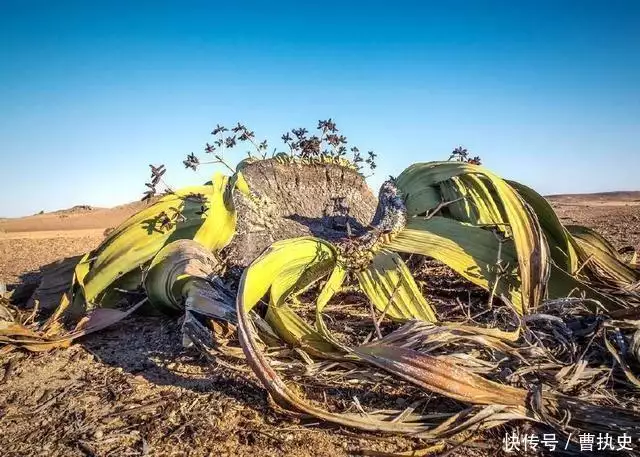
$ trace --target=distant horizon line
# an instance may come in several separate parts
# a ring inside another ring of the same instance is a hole
[[[63,208],[56,209],[48,211],[44,211],[18,216],[4,216],[0,215],[0,220],[13,219],[17,219],[36,216],[43,214],[50,214],[63,211],[67,211],[75,208],[84,207],[88,207],[92,209],[109,210],[121,206],[130,205],[136,203],[141,203],[141,200],[131,200],[127,202],[119,203],[109,206],[96,206],[86,203],[76,204]],[[640,189],[637,190],[626,190],[606,191],[594,192],[572,193],[568,193],[548,194],[542,196],[548,198],[584,196],[610,196],[620,194],[637,194],[640,199]]]

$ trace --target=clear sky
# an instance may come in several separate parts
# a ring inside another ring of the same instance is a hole
[[[376,187],[386,175],[397,174],[412,162],[444,159],[456,145],[464,145],[494,171],[548,193],[640,190],[640,1],[450,1],[284,2],[96,1],[64,1],[0,0],[0,216],[18,216],[83,204],[108,207],[141,197],[150,162],[167,164],[167,181],[176,186],[204,181],[213,167],[198,175],[184,169],[180,161],[190,152],[200,153],[214,124],[243,121],[261,137],[276,139],[289,127],[314,127],[318,119],[332,117],[353,144],[379,152],[379,171],[370,183]]]

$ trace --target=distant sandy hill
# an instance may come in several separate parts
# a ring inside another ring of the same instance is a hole
[[[85,205],[77,205],[71,208],[57,211],[18,218],[8,218],[0,219],[0,233],[29,232],[38,232],[43,231],[52,232],[78,230],[103,229],[115,227],[127,218],[148,205],[143,202],[134,202],[110,208],[98,208]]]
[[[557,204],[587,206],[633,206],[640,205],[640,191],[616,191],[612,192],[607,192],[584,194],[567,194],[549,195],[545,197],[553,203]]]
[[[613,191],[611,192],[590,193],[580,194],[560,194],[548,195],[547,198],[554,199],[595,199],[630,200],[640,200],[640,191]]]
[[[55,215],[68,214],[66,215],[73,214],[86,213],[92,211],[104,209],[108,209],[106,208],[93,207],[88,205],[77,205],[70,208],[51,212],[50,214],[57,214]],[[45,213],[40,213],[43,214]]]

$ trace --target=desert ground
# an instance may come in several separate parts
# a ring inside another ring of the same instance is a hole
[[[271,403],[251,373],[231,369],[208,361],[193,350],[182,348],[179,324],[170,318],[135,316],[111,329],[89,336],[67,349],[45,354],[12,353],[0,357],[0,456],[128,456],[147,455],[242,456],[246,455],[335,456],[349,455],[364,449],[387,452],[408,450],[420,446],[419,442],[393,437],[368,435],[334,427],[328,427],[280,412]],[[12,288],[38,283],[40,267],[61,258],[85,253],[99,244],[107,231],[141,208],[140,202],[109,209],[81,206],[61,211],[16,219],[0,219],[0,281]],[[608,194],[562,195],[548,197],[564,222],[582,224],[595,228],[620,248],[628,246],[640,247],[640,192],[620,192]],[[441,271],[436,269],[426,280],[425,294],[438,305],[452,300],[452,288],[437,278]],[[500,448],[500,431],[494,431],[495,439],[477,447],[458,450],[453,455],[498,455]]]

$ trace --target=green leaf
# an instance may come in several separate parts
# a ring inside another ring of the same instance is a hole
[[[327,275],[335,267],[336,255],[335,249],[328,243],[311,237],[303,237],[274,243],[244,271],[243,282],[251,286],[238,291],[243,294],[242,301],[247,307],[252,308],[269,292],[269,304],[266,319],[277,334],[290,344],[308,349],[318,354],[328,354],[335,351],[334,345],[319,332],[297,315],[286,302],[290,295],[305,288]]]
[[[473,283],[488,290],[495,288],[498,296],[505,296],[513,305],[519,314],[523,314],[522,297],[520,290],[520,279],[517,273],[515,251],[510,241],[504,242],[501,251],[501,258],[506,270],[500,278],[496,266],[500,242],[496,235],[484,229],[443,217],[435,216],[429,219],[412,218],[404,229],[385,247],[395,251],[425,255],[442,262]]]
[[[437,321],[437,317],[418,288],[412,275],[405,263],[398,254],[387,250],[381,250],[375,257],[367,269],[357,272],[356,276],[362,289],[376,308],[386,316],[392,319],[401,321],[415,319],[433,322]]]
[[[103,300],[108,292],[122,278],[130,272],[139,271],[166,245],[176,240],[197,238],[207,249],[220,249],[230,241],[235,225],[235,212],[223,204],[222,196],[227,178],[217,175],[212,185],[189,187],[163,197],[157,202],[141,211],[124,222],[95,250],[88,255],[88,259],[77,266],[76,276],[84,298],[89,302],[109,306],[110,300]],[[161,226],[160,217],[164,212],[172,221],[168,226]],[[204,200],[197,199],[194,194],[201,194]],[[202,213],[203,206],[208,210]],[[138,279],[143,279],[139,274]]]
[[[544,290],[549,272],[548,246],[542,235],[540,227],[535,216],[515,190],[501,178],[480,166],[461,162],[431,162],[415,164],[406,169],[397,179],[398,187],[405,197],[405,202],[409,217],[422,215],[434,209],[438,204],[452,201],[442,196],[435,206],[432,190],[444,190],[448,197],[465,198],[465,206],[453,207],[453,217],[458,216],[460,222],[476,224],[485,221],[508,224],[507,235],[512,235],[518,262],[521,281],[520,294],[522,295],[520,309],[537,306],[544,295]]]
[[[614,247],[603,237],[596,232],[585,227],[570,224],[567,228],[587,256],[584,260],[586,264],[585,268],[589,271],[595,280],[616,287],[632,289],[637,287],[640,280],[640,272],[622,261]]]

